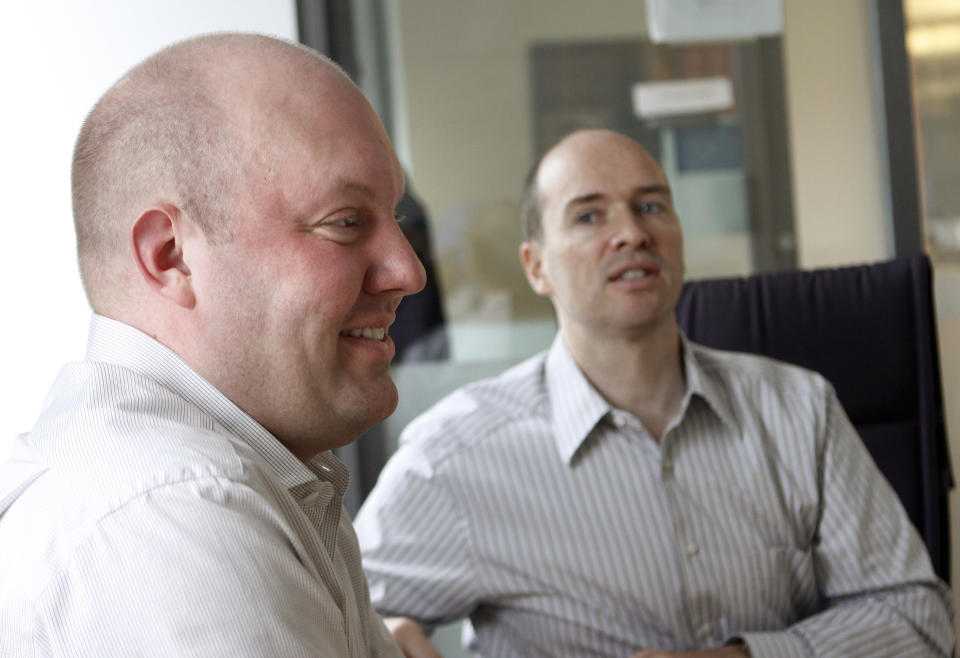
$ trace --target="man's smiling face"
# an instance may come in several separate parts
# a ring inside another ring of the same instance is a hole
[[[190,260],[197,264],[198,310],[203,316],[211,354],[201,373],[302,458],[345,443],[394,411],[398,393],[388,374],[394,347],[388,332],[401,298],[424,287],[424,271],[396,222],[394,210],[403,190],[402,171],[379,121],[356,89],[330,71],[320,71],[321,83],[312,86],[301,80],[288,89],[280,81],[264,83],[281,87],[265,99],[249,123],[265,128],[244,170],[249,189],[239,195],[230,241],[203,244]]]

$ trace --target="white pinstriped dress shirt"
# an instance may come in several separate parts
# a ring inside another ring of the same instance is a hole
[[[641,649],[708,649],[740,636],[755,657],[826,656],[946,656],[953,643],[952,601],[946,586],[935,578],[925,548],[891,487],[876,468],[828,384],[814,373],[759,357],[716,351],[683,341],[687,390],[681,413],[658,445],[632,415],[612,408],[585,379],[558,336],[551,349],[494,378],[466,386],[412,422],[356,521],[373,603],[382,613],[412,616],[428,626],[469,615],[475,635],[472,647],[486,657],[588,656],[627,657]]]
[[[370,604],[355,535],[341,503],[349,473],[335,457],[324,452],[308,468],[271,435],[165,347],[124,324],[94,316],[86,361],[64,366],[31,433],[18,437],[11,460],[0,466],[0,656],[232,656],[323,657],[400,656],[399,651]]]

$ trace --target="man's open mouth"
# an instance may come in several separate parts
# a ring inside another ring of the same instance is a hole
[[[371,328],[367,328],[349,329],[341,331],[341,335],[353,337],[374,339],[380,341],[384,341],[386,334],[386,329],[381,327]]]

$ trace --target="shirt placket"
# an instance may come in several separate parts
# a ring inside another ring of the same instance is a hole
[[[291,492],[303,512],[318,535],[325,552],[317,565],[324,585],[334,599],[339,610],[344,634],[347,640],[350,656],[358,658],[364,655],[359,620],[355,615],[350,614],[351,607],[356,605],[348,595],[349,582],[341,582],[336,566],[337,554],[337,544],[342,506],[342,497],[331,482],[318,479],[296,486]]]
[[[661,447],[661,480],[673,525],[674,553],[683,585],[681,595],[687,622],[687,645],[703,649],[715,647],[719,644],[720,625],[716,617],[716,605],[713,594],[702,590],[699,584],[711,582],[709,574],[705,572],[710,544],[698,531],[699,526],[690,517],[692,511],[684,495],[683,479],[698,476],[684,467],[682,438],[682,422],[666,431]]]
[[[673,564],[671,569],[680,585],[677,600],[682,611],[673,628],[678,644],[686,646],[701,645],[697,630],[703,632],[703,623],[697,624],[699,618],[691,608],[690,585],[689,573],[695,559],[700,552],[699,542],[690,532],[685,522],[682,507],[679,503],[675,484],[676,472],[676,459],[674,453],[673,428],[669,429],[661,442],[657,442],[638,419],[625,411],[611,410],[609,420],[615,431],[631,441],[636,441],[643,452],[653,464],[659,496],[659,504],[664,506],[671,525],[670,532],[664,534],[664,541],[671,544],[663,554],[671,556],[663,561]],[[648,504],[658,504],[655,500]]]

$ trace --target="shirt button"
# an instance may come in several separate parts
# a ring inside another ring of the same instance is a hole
[[[314,490],[304,496],[300,501],[305,504],[309,504],[315,502],[320,496],[320,491]]]
[[[623,428],[626,424],[626,419],[623,415],[619,414],[614,414],[612,420],[614,425],[619,428]]]
[[[688,556],[694,556],[698,554],[700,549],[696,542],[691,541],[687,544],[686,549]]]
[[[664,457],[662,460],[662,469],[665,474],[668,474],[672,472],[674,467],[674,463],[672,459],[668,457]]]

